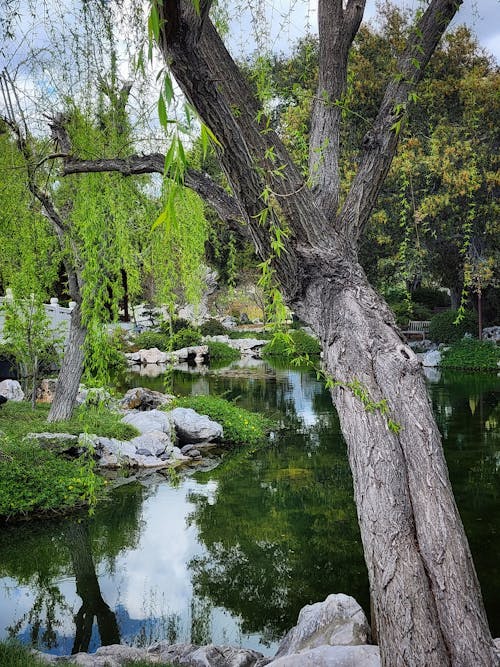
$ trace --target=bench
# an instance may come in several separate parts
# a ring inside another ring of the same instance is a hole
[[[413,336],[421,336],[424,341],[429,330],[430,321],[409,321],[408,324],[407,329],[401,332],[408,337]]]

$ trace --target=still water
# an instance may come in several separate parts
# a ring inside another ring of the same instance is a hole
[[[2,528],[0,544],[0,638],[15,637],[51,653],[64,654],[79,650],[95,651],[99,645],[122,642],[141,646],[159,640],[228,643],[273,653],[282,634],[295,623],[299,608],[337,591],[353,595],[368,612],[367,583],[344,445],[328,394],[310,373],[258,362],[202,373],[175,372],[175,393],[218,393],[277,419],[282,427],[263,446],[230,452],[216,469],[181,479],[175,486],[157,475],[142,483],[132,482],[115,489],[110,500],[98,507],[95,515]],[[500,523],[500,414],[497,376],[448,374],[430,376],[429,387],[438,424],[443,434],[452,483],[470,541],[494,637],[500,635],[500,561],[498,554]],[[162,389],[162,379],[129,375],[125,384]]]

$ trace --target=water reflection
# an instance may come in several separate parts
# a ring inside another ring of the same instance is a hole
[[[281,635],[294,623],[300,607],[334,592],[348,592],[368,610],[368,590],[344,446],[328,395],[309,373],[252,362],[251,367],[231,367],[200,375],[178,372],[173,376],[176,393],[218,393],[237,400],[240,405],[272,415],[284,426],[269,443],[232,452],[219,468],[182,481],[176,489],[165,483],[129,484],[116,489],[110,502],[100,505],[94,517],[22,525],[3,528],[0,549],[0,637],[15,636],[42,649],[57,653],[96,649],[101,644],[121,642],[143,646],[157,640],[232,643],[271,653]],[[456,497],[470,540],[494,633],[500,634],[500,579],[496,554],[499,525],[499,413],[496,378],[445,374],[430,385],[431,397],[440,428],[445,435],[447,456]],[[162,389],[162,378],[135,377],[126,383]]]

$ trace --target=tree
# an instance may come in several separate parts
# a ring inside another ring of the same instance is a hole
[[[358,247],[394,155],[406,113],[414,98],[414,90],[441,36],[461,3],[453,0],[432,0],[411,28],[381,100],[375,120],[362,139],[352,181],[346,195],[342,194],[339,158],[348,55],[363,14],[365,0],[319,0],[319,80],[312,110],[307,182],[299,172],[270,123],[270,119],[226,49],[209,16],[210,1],[153,0],[149,28],[182,91],[215,138],[215,148],[233,197],[195,173],[191,184],[200,189],[225,218],[243,216],[263,264],[269,289],[275,296],[278,283],[288,305],[315,330],[322,341],[325,371],[347,444],[383,665],[494,665],[496,660],[475,572],[461,521],[452,495],[440,438],[417,359],[401,338],[389,308],[370,285],[358,261]],[[161,156],[131,156],[124,160],[80,162],[73,157],[65,163],[65,172],[117,170],[127,174],[158,170]],[[187,170],[184,184],[191,186]]]
[[[417,360],[401,340],[388,307],[369,284],[357,260],[357,247],[396,149],[399,129],[414,89],[443,32],[461,2],[432,0],[413,28],[397,64],[397,75],[389,81],[375,122],[363,138],[356,173],[346,198],[341,203],[339,163],[341,112],[339,104],[345,93],[349,50],[363,15],[364,0],[319,2],[319,85],[312,111],[309,168],[313,188],[308,188],[259,106],[209,18],[210,2],[195,4],[187,0],[153,2],[151,24],[160,49],[183,92],[217,139],[220,163],[251,232],[257,251],[282,289],[288,305],[316,331],[322,341],[325,369],[335,380],[331,390],[347,444],[383,662],[387,665],[493,665],[496,659],[467,542],[450,487],[440,439]]]

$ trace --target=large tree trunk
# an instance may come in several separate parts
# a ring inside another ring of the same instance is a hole
[[[301,302],[294,304],[298,314],[314,328],[322,340],[325,370],[339,383],[331,392],[338,411],[352,469],[358,516],[375,608],[375,614],[383,664],[398,666],[489,666],[497,664],[472,558],[451,490],[439,432],[436,426],[419,363],[411,349],[402,342],[393,324],[393,317],[386,305],[369,285],[360,267],[353,264],[347,281],[327,274],[325,267],[317,266],[316,280],[309,285]],[[363,391],[372,403],[386,402],[389,415],[384,408],[367,405],[360,395]],[[389,418],[398,423],[394,431],[389,428]]]
[[[48,422],[54,422],[69,419],[72,415],[83,370],[84,354],[83,347],[86,335],[86,327],[82,324],[80,307],[78,303],[72,311],[71,318],[69,336],[57,382],[55,395],[48,416]]]

